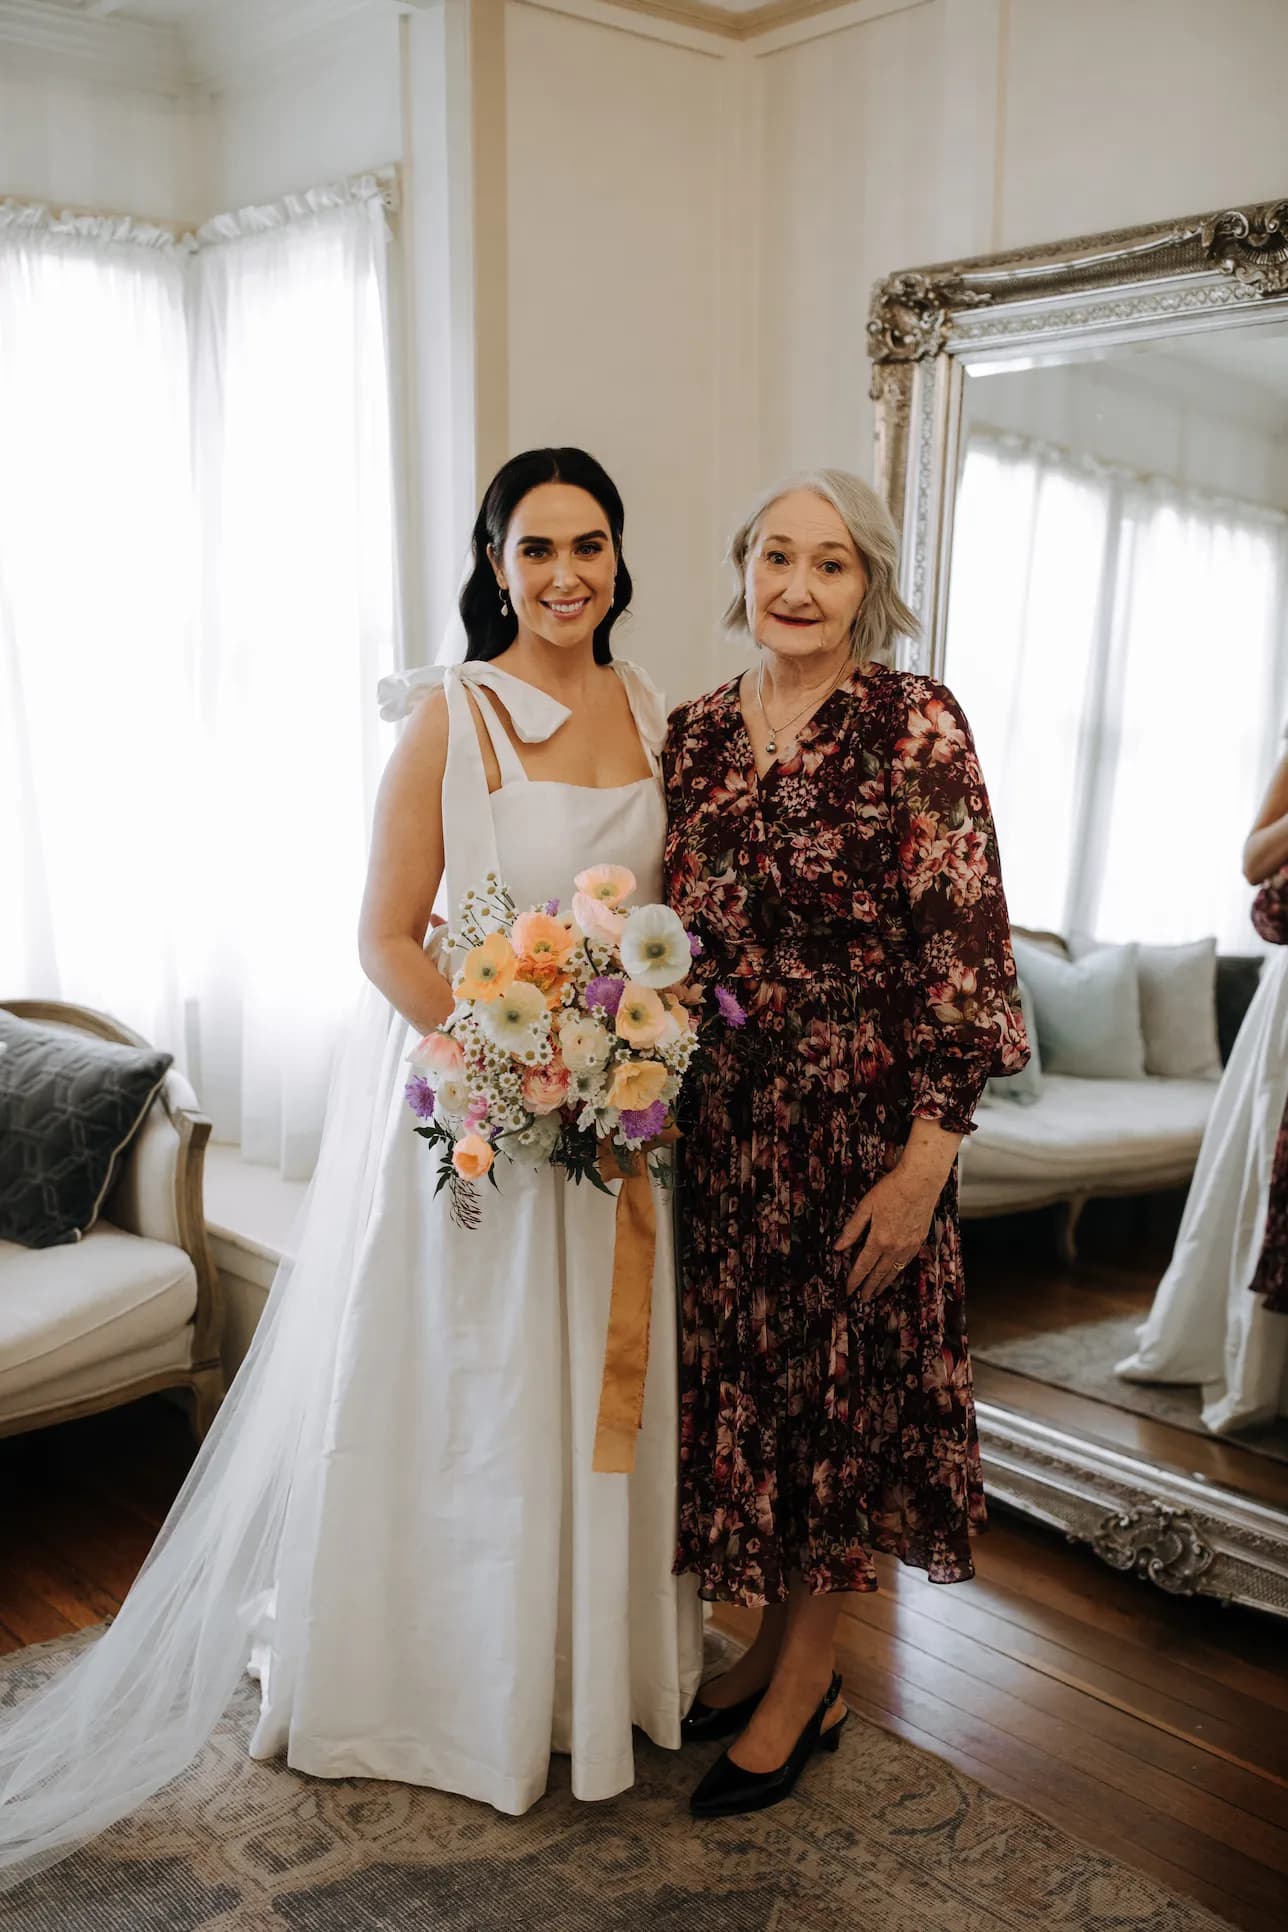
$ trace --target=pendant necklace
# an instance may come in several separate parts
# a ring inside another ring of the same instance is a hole
[[[756,689],[757,702],[766,732],[766,752],[772,757],[777,757],[779,733],[787,730],[807,713],[819,709],[837,688],[851,666],[848,657],[840,671],[826,691],[818,699],[813,699],[779,727],[772,726],[768,718],[763,699],[764,661],[763,657],[758,670]]]

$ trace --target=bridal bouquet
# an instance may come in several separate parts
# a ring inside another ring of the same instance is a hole
[[[497,1156],[530,1166],[550,1164],[602,1188],[601,1148],[615,1149],[616,1172],[625,1175],[673,1126],[673,1105],[696,1047],[698,993],[685,986],[696,948],[678,917],[663,905],[628,906],[637,880],[621,866],[599,864],[577,875],[571,908],[563,912],[557,900],[518,913],[506,887],[494,873],[466,895],[453,947],[470,949],[454,982],[455,1008],[441,1028],[422,1039],[412,1053],[406,1100],[420,1122],[415,1131],[440,1152],[438,1190],[450,1187],[455,1219],[476,1226],[479,1209],[472,1184],[493,1173]],[[720,1011],[731,1020],[731,996],[724,996]]]

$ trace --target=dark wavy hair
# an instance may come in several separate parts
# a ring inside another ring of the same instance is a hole
[[[594,633],[594,660],[601,665],[611,661],[610,633],[617,619],[629,606],[634,587],[622,554],[624,509],[620,493],[602,466],[584,450],[574,447],[529,450],[513,457],[497,472],[486,492],[472,534],[471,571],[460,595],[459,608],[467,639],[467,660],[491,660],[514,643],[518,627],[513,608],[503,617],[497,580],[487,553],[489,546],[500,556],[514,511],[528,493],[543,484],[559,482],[580,488],[597,500],[607,520],[618,564],[612,606]]]

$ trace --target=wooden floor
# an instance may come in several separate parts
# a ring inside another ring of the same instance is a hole
[[[1236,1438],[1216,1438],[1014,1373],[982,1359],[991,1346],[1125,1315],[1145,1319],[1171,1255],[1185,1193],[1176,1191],[1159,1196],[1090,1202],[1079,1228],[1079,1258],[1072,1264],[1060,1258],[1050,1211],[965,1224],[963,1233],[975,1391],[981,1399],[1086,1436],[1165,1468],[1215,1484],[1288,1513],[1288,1464],[1250,1450]]]
[[[1080,1839],[1137,1866],[1238,1926],[1267,1932],[1288,1922],[1288,1624],[1204,1603],[1184,1604],[1108,1569],[1049,1533],[1012,1517],[998,1519],[976,1547],[980,1575],[972,1584],[938,1588],[883,1558],[880,1594],[850,1599],[841,1624],[846,1699],[872,1721],[952,1763],[980,1783],[1038,1810]],[[183,1414],[157,1398],[115,1414],[0,1443],[0,1651],[93,1625],[116,1610],[188,1465],[190,1450]],[[748,1614],[725,1610],[718,1617],[729,1629],[748,1631]]]

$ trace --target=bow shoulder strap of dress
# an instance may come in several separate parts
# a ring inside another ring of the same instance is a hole
[[[667,714],[664,696],[644,668],[629,659],[614,660],[615,667],[625,687],[636,727],[655,772],[660,775],[660,757],[667,732]]]
[[[442,790],[442,804],[445,863],[444,911],[450,923],[456,919],[464,893],[500,869],[492,806],[481,749],[467,694],[470,687],[481,687],[499,696],[522,743],[545,742],[572,715],[567,707],[535,687],[484,660],[425,667],[381,679],[377,692],[382,718],[399,722],[436,689],[443,688],[448,708],[448,750]]]

